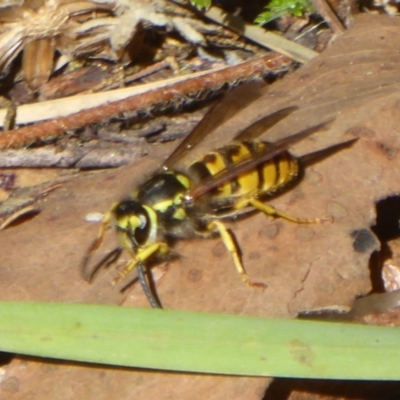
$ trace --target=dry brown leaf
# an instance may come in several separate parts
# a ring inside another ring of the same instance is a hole
[[[133,39],[139,34],[143,24],[177,31],[186,41],[199,46],[208,46],[207,40],[200,31],[207,31],[206,25],[197,20],[185,9],[165,0],[35,0],[12,4],[8,7],[4,7],[0,16],[0,66],[3,72],[9,72],[11,64],[22,50],[23,54],[22,68],[25,81],[31,89],[36,91],[46,82],[57,65],[53,65],[55,49],[65,57],[60,61],[58,67],[62,66],[70,60],[89,56],[114,61],[121,59],[130,43],[135,46],[139,43]]]
[[[176,248],[182,255],[182,259],[168,263],[168,271],[157,284],[158,292],[166,308],[268,316],[295,316],[298,311],[337,304],[349,306],[356,295],[367,293],[370,289],[368,262],[371,253],[379,244],[368,232],[375,219],[375,201],[396,191],[399,173],[398,151],[400,143],[397,131],[400,121],[398,110],[400,102],[399,88],[400,56],[398,52],[399,20],[382,17],[361,16],[354,27],[321,56],[271,88],[267,93],[231,122],[235,128],[283,107],[296,104],[302,108],[270,132],[272,138],[287,135],[333,116],[337,117],[329,131],[306,140],[294,149],[296,153],[303,154],[343,140],[361,137],[355,145],[309,168],[302,183],[296,188],[272,202],[275,206],[296,216],[313,217],[331,214],[336,218],[333,224],[300,226],[280,220],[272,221],[261,214],[231,225],[243,250],[244,261],[251,278],[268,283],[267,291],[250,290],[242,284],[225,249],[218,240],[180,242]],[[3,254],[0,287],[3,300],[33,300],[77,302],[118,303],[124,298],[109,283],[115,271],[103,272],[91,286],[80,278],[80,265],[85,251],[96,234],[98,226],[85,224],[85,215],[90,212],[107,210],[111,203],[143,178],[160,161],[141,160],[135,166],[114,171],[82,176],[68,183],[47,199],[42,206],[43,212],[27,224],[7,230],[0,235],[0,247],[9,250]],[[150,372],[15,360],[6,367],[0,388],[3,398],[24,399],[29,391],[30,399],[55,398],[156,398],[232,398],[261,399],[268,379],[218,377]],[[144,306],[146,301],[139,287],[134,287],[125,303],[134,306]],[[112,248],[111,232],[103,250]]]

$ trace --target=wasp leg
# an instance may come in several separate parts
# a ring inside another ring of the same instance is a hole
[[[320,223],[328,221],[332,221],[332,217],[327,217],[311,219],[306,219],[294,217],[283,212],[278,210],[272,206],[264,203],[254,198],[244,199],[238,201],[235,205],[235,209],[239,210],[249,206],[251,206],[263,213],[272,217],[279,218],[277,217],[299,224],[309,224]]]
[[[155,308],[162,309],[162,307],[160,303],[154,294],[151,286],[146,278],[146,273],[144,264],[140,262],[138,262],[136,267],[137,269],[138,275],[138,279],[141,285],[142,289],[146,296],[148,301],[152,308]]]
[[[236,268],[243,282],[248,286],[254,288],[266,288],[266,284],[256,282],[252,282],[248,276],[245,270],[239,255],[239,250],[232,236],[232,235],[222,222],[218,221],[212,221],[207,225],[207,229],[211,231],[218,231],[222,241],[227,249],[231,254]]]
[[[88,252],[90,254],[97,250],[100,246],[103,240],[105,232],[113,216],[114,210],[118,203],[114,203],[112,207],[110,209],[104,216],[102,220],[99,232],[97,237],[93,243],[92,244]]]
[[[170,250],[169,246],[163,242],[157,242],[152,245],[145,248],[142,248],[137,251],[136,255],[134,255],[132,259],[121,272],[113,281],[113,284],[117,283],[121,279],[125,278],[133,269],[137,267],[139,263],[142,263],[149,259],[152,256],[157,253],[161,256],[166,255]]]
[[[102,262],[99,263],[97,268],[96,266],[93,271],[88,271],[88,266],[93,253],[98,250],[102,243],[104,238],[105,232],[113,216],[114,209],[118,203],[115,203],[111,208],[104,216],[102,220],[98,235],[96,239],[95,239],[86,253],[82,263],[82,274],[86,280],[90,282],[97,269],[102,265]],[[109,258],[107,254],[106,259]]]

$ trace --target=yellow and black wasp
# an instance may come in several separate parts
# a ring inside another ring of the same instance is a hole
[[[229,118],[229,113],[234,113],[245,106],[242,95],[246,89],[239,88],[230,98],[234,100],[223,101],[208,113],[167,159],[159,170],[143,183],[127,198],[114,204],[105,216],[97,239],[93,244],[85,260],[85,267],[91,253],[100,246],[107,226],[113,221],[118,232],[122,248],[129,253],[131,259],[116,279],[125,278],[132,270],[137,269],[139,280],[151,305],[156,308],[161,306],[149,286],[145,274],[146,266],[152,260],[165,259],[170,252],[172,243],[177,240],[198,237],[212,237],[219,236],[232,256],[236,268],[243,282],[250,287],[266,287],[261,283],[253,282],[248,276],[242,263],[238,247],[230,230],[225,226],[224,221],[234,219],[258,211],[273,217],[279,217],[295,223],[316,223],[321,219],[300,219],[281,212],[265,202],[299,181],[302,169],[301,159],[296,158],[287,151],[289,146],[323,127],[326,122],[274,143],[259,140],[260,136],[287,115],[294,111],[298,107],[287,107],[257,121],[242,131],[237,133],[233,141],[214,150],[206,151],[201,155],[199,145],[216,127]],[[195,156],[188,161],[188,154]],[[346,146],[351,141],[340,144]]]

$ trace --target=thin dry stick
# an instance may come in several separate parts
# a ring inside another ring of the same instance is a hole
[[[227,17],[223,10],[217,7],[212,7],[203,14],[208,18],[217,23],[227,27],[232,30],[262,46],[266,47],[280,53],[297,61],[303,63],[307,62],[318,56],[318,53],[310,49],[283,37],[275,33],[266,30],[253,24],[248,24],[240,17],[231,15]]]
[[[314,5],[318,12],[323,18],[332,30],[335,35],[341,34],[345,32],[345,28],[336,15],[332,10],[330,6],[326,0],[312,0]]]
[[[174,63],[173,57],[165,57],[167,58],[150,66],[134,74],[130,75],[125,78],[125,83],[127,84],[132,82],[136,80],[138,80],[155,73],[158,72],[163,69],[169,68],[174,70],[176,67]]]
[[[0,149],[13,148],[24,146],[39,140],[57,137],[68,131],[106,120],[123,113],[138,110],[148,109],[158,104],[167,102],[177,98],[202,91],[215,89],[227,82],[234,82],[252,77],[259,76],[269,70],[274,70],[288,64],[290,62],[285,56],[273,54],[245,62],[235,66],[212,71],[208,74],[178,82],[169,86],[165,86],[137,95],[113,102],[107,103],[95,108],[85,110],[71,115],[6,132],[0,135]]]

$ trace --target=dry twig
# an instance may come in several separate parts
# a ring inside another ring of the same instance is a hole
[[[159,87],[141,94],[128,97],[122,100],[107,102],[97,107],[81,111],[74,114],[52,120],[45,121],[32,126],[27,126],[7,132],[0,136],[0,149],[15,148],[28,145],[36,141],[58,137],[67,131],[76,129],[103,121],[127,112],[142,110],[149,111],[157,105],[173,101],[179,101],[188,96],[196,94],[202,91],[207,91],[219,89],[224,84],[253,78],[264,74],[270,70],[275,70],[286,66],[290,61],[283,56],[273,56],[269,55],[233,66],[195,75],[194,77],[184,77],[172,84]],[[107,96],[107,92],[102,94]]]

